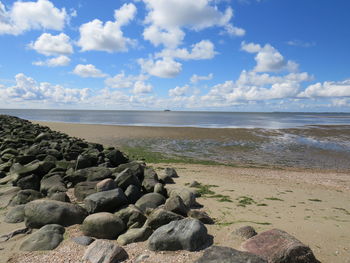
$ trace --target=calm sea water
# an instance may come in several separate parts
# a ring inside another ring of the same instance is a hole
[[[30,120],[59,122],[76,123],[97,124],[120,125],[152,126],[190,127],[227,128],[266,128],[275,129],[300,127],[310,125],[350,125],[350,113],[252,113],[230,112],[187,112],[171,111],[167,112],[163,111],[106,111],[84,110],[28,110],[0,109],[0,114],[4,114],[11,115]]]

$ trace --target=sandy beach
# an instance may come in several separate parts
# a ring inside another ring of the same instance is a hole
[[[184,187],[195,180],[209,187],[212,193],[198,198],[198,202],[203,205],[206,212],[215,219],[216,224],[208,226],[209,233],[214,236],[214,244],[233,247],[239,249],[241,242],[232,232],[240,226],[251,225],[259,232],[274,228],[282,229],[293,235],[311,248],[321,262],[341,263],[350,262],[350,183],[349,170],[329,167],[329,169],[316,169],[296,167],[272,166],[268,165],[260,167],[245,163],[236,166],[224,165],[205,165],[189,163],[147,163],[160,172],[166,167],[173,167],[178,171],[179,177],[175,180],[177,185]],[[257,139],[250,133],[246,133],[244,129],[206,129],[184,128],[140,127],[55,123],[39,122],[55,130],[64,132],[72,136],[83,138],[89,141],[119,147],[121,142],[145,139],[161,138],[166,140],[183,139],[207,139],[224,140],[239,136],[249,139]],[[44,262],[45,254],[53,262],[58,262],[66,254],[77,260],[83,252],[83,248],[72,245],[68,237],[76,235],[80,231],[73,228],[69,231],[65,240],[56,250],[45,253],[39,252],[23,253],[13,258],[9,262]],[[15,242],[24,237],[17,236],[15,240],[6,243],[3,256],[8,258],[19,249]],[[130,255],[136,255],[145,251],[145,243],[127,245],[127,250]],[[181,252],[181,262],[192,262],[200,253]],[[154,253],[144,262],[163,262],[164,255]],[[166,262],[179,262],[179,255],[168,254]],[[1,220],[0,227],[2,235],[9,226]],[[20,225],[10,226],[17,229]],[[81,262],[72,260],[71,262]]]

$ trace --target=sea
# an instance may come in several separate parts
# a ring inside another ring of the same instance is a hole
[[[91,124],[138,126],[178,127],[226,128],[253,128],[276,129],[296,128],[313,125],[350,125],[350,113],[321,113],[271,112],[267,113],[261,112],[209,112],[199,111],[195,112],[191,111],[145,111],[101,110],[64,110],[30,109],[0,109],[0,114],[11,115],[30,120],[56,122]]]

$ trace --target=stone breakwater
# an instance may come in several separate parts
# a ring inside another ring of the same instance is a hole
[[[176,169],[168,168],[159,174],[143,162],[131,160],[119,150],[66,135],[15,117],[0,115],[0,194],[1,204],[7,211],[4,221],[8,223],[24,222],[26,228],[2,236],[4,242],[19,233],[29,233],[36,229],[20,244],[20,249],[24,251],[53,250],[62,242],[66,227],[79,224],[84,236],[77,237],[72,240],[81,245],[88,246],[83,259],[92,262],[122,262],[129,257],[122,246],[136,242],[148,241],[148,248],[153,251],[171,251],[180,250],[197,251],[207,248],[198,262],[302,262],[309,263],[318,262],[309,248],[284,231],[275,229],[258,234],[253,229],[241,229],[238,233],[247,239],[242,245],[243,252],[231,248],[211,246],[214,238],[209,235],[205,224],[214,222],[203,210],[199,210],[200,205],[196,201],[197,192],[191,189],[174,187],[174,178],[178,176]]]

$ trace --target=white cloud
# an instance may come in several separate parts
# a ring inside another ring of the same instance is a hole
[[[67,20],[69,20],[69,16],[64,8],[60,9],[56,8],[50,1],[46,0],[39,0],[35,2],[28,2],[16,1],[13,5],[10,10],[6,10],[4,5],[0,1],[0,34],[7,34],[18,35],[26,31],[33,29],[43,29],[62,30]]]
[[[73,53],[73,48],[71,44],[70,39],[66,34],[62,33],[58,35],[52,35],[48,33],[43,33],[33,44],[33,42],[28,45],[30,48],[41,54],[43,54],[47,56],[56,55],[68,55]]]
[[[327,81],[323,83],[318,83],[308,86],[305,91],[302,92],[297,96],[302,97],[312,98],[315,97],[350,97],[350,79],[347,80],[339,82],[335,82]]]
[[[79,64],[74,68],[73,73],[81,77],[87,78],[88,77],[98,78],[101,77],[105,77],[108,76],[101,71],[102,70],[97,69],[94,65],[90,64],[82,65],[83,64]]]
[[[234,27],[230,27],[229,23],[233,15],[233,11],[229,6],[225,11],[221,12],[216,5],[211,5],[212,1],[208,0],[199,0],[195,1],[181,0],[144,0],[148,13],[144,22],[148,25],[145,29],[143,35],[146,40],[148,40],[156,46],[162,44],[169,48],[176,48],[182,41],[185,35],[185,34],[181,28],[185,27],[189,29],[197,31],[214,26],[221,26],[230,28],[232,33],[243,34],[242,30]]]
[[[309,42],[298,40],[291,40],[286,43],[291,46],[302,47],[307,48],[316,46],[316,43],[314,42]]]
[[[129,46],[135,44],[135,40],[124,37],[121,27],[127,24],[135,17],[136,13],[136,8],[134,4],[130,3],[131,4],[124,4],[120,9],[116,10],[114,16],[116,20],[115,22],[109,21],[105,23],[97,19],[81,25],[79,29],[80,33],[80,38],[77,45],[81,47],[81,51],[89,51],[94,50],[98,51],[115,52],[127,51]]]
[[[189,86],[186,85],[186,86],[181,87],[177,86],[176,88],[172,89],[169,90],[169,96],[174,97],[178,97],[185,96],[187,91],[189,90]]]
[[[121,72],[121,73],[114,76],[115,77],[107,78],[105,81],[105,85],[110,88],[119,89],[131,89],[134,94],[149,93],[151,93],[153,89],[152,85],[144,83],[148,78],[149,77],[141,74],[136,76],[132,75],[128,75],[128,76],[123,72]]]
[[[213,78],[213,74],[211,72],[209,75],[205,76],[201,76],[196,74],[192,75],[191,80],[190,78],[191,83],[198,83],[199,81],[206,80],[211,80]]]
[[[203,40],[193,45],[191,51],[188,51],[188,50],[184,48],[180,49],[165,49],[159,53],[156,54],[156,57],[164,57],[177,58],[185,60],[195,60],[212,59],[217,53],[215,50],[214,44],[211,41],[207,40]]]
[[[228,34],[230,36],[244,36],[246,32],[244,29],[237,27],[236,27],[231,24],[228,24],[224,26],[225,30],[226,31],[222,31],[222,34]]]
[[[249,53],[258,53],[255,57],[256,63],[257,63],[253,71],[260,72],[277,72],[285,70],[292,72],[296,72],[298,69],[298,64],[293,61],[288,61],[283,57],[279,51],[269,44],[267,44],[263,47],[258,44],[252,43],[248,43],[242,42],[241,49]]]
[[[140,65],[143,71],[146,72],[151,75],[163,78],[173,78],[177,76],[182,70],[182,64],[173,60],[172,58],[168,58],[166,57],[162,59],[154,61],[153,59],[139,59],[138,62]]]
[[[70,62],[70,58],[66,56],[61,55],[61,56],[56,57],[54,58],[48,59],[44,61],[39,61],[33,62],[33,65],[40,66],[56,67],[61,66],[67,66]]]
[[[28,77],[22,73],[20,73],[15,76],[15,80],[16,84],[13,86],[0,88],[0,97],[4,99],[8,102],[21,103],[21,102],[30,101],[43,103],[66,104],[84,102],[88,98],[89,94],[89,89],[73,89],[65,88],[59,85],[55,85],[45,82],[38,83],[32,78]]]
[[[134,94],[140,94],[151,93],[153,89],[152,85],[144,83],[143,81],[136,81],[134,85],[134,86],[133,90],[132,90]]]

